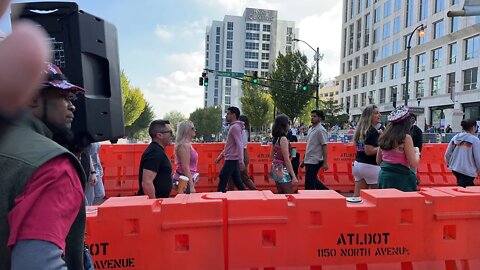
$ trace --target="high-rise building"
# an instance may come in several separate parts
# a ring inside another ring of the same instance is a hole
[[[343,0],[343,11],[341,53],[341,75],[336,78],[340,81],[340,103],[349,107],[350,114],[355,118],[359,117],[363,108],[371,103],[378,105],[384,118],[392,110],[395,100],[397,106],[405,103],[404,97],[408,96],[408,105],[418,113],[418,124],[422,129],[426,126],[445,127],[448,123],[457,131],[461,130],[460,124],[462,117],[480,120],[480,88],[478,82],[478,69],[480,65],[480,17],[447,17],[447,11],[462,9],[465,0]],[[407,50],[408,39],[412,32],[408,91],[406,94]],[[425,35],[420,37],[418,31],[413,31],[422,24],[425,26]]]
[[[277,11],[250,8],[246,8],[242,16],[236,16],[226,15],[223,21],[213,21],[211,25],[207,27],[205,41],[205,68],[218,71],[239,72],[252,75],[253,71],[257,71],[259,77],[267,77],[279,52],[284,53],[296,50],[293,38],[298,37],[298,29],[292,21],[277,20]],[[216,76],[209,71],[208,76],[209,84],[205,87],[204,106],[221,106],[223,111],[232,105],[241,108],[240,96],[242,96],[241,81],[233,78]]]

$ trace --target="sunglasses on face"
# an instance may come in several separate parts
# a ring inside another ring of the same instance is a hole
[[[170,130],[166,131],[160,131],[157,133],[162,133],[163,134],[168,133],[173,136],[173,130]]]

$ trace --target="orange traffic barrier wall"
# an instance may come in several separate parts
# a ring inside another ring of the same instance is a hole
[[[147,145],[143,144],[129,144],[127,145],[103,145],[100,151],[100,156],[104,169],[104,180],[107,197],[134,195],[138,188],[138,175],[141,156]],[[355,159],[356,151],[354,146],[350,144],[334,143],[328,143],[328,157],[329,171],[320,170],[318,177],[331,189],[342,192],[352,192],[354,188],[354,179],[352,173],[352,164]],[[456,186],[456,178],[447,167],[443,159],[447,144],[424,144],[417,175],[421,187]],[[224,162],[215,165],[215,160],[224,147],[224,143],[209,143],[207,144],[194,144],[194,148],[198,151],[199,157],[198,169],[200,174],[200,179],[196,186],[196,192],[212,192],[217,190],[219,173]],[[247,149],[250,156],[250,163],[248,167],[249,174],[258,189],[276,191],[275,182],[269,177],[271,146],[265,146],[258,143],[249,143]],[[306,143],[292,143],[292,147],[295,147],[302,160],[306,149]],[[305,168],[299,168],[299,190],[304,188]],[[174,165],[173,146],[168,146],[165,151]],[[480,176],[475,182],[480,183]]]
[[[361,191],[362,203],[348,203],[343,196],[333,191],[310,191],[300,190],[298,194],[286,195],[274,194],[270,191],[251,191],[179,195],[174,198],[152,200],[144,197],[109,198],[102,206],[88,208],[86,241],[94,260],[96,269],[116,268],[131,269],[347,269],[444,269],[448,270],[465,269],[480,269],[480,235],[477,231],[480,224],[480,187],[461,188],[455,187],[424,188],[419,192],[402,192],[394,189]]]

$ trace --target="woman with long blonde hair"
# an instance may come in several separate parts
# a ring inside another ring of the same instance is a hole
[[[376,105],[370,105],[364,109],[360,118],[353,137],[353,142],[356,147],[357,152],[352,171],[355,181],[355,188],[353,196],[358,198],[361,189],[372,188],[376,188],[378,181],[378,175],[380,168],[376,162],[376,156],[378,149],[378,143],[379,133],[375,127],[376,125],[380,123],[380,113]]]
[[[198,154],[196,150],[192,147],[192,141],[196,134],[196,130],[193,123],[187,120],[179,123],[177,127],[177,134],[176,138],[174,151],[175,155],[175,162],[177,166],[173,178],[174,180],[179,181],[180,176],[185,176],[189,179],[188,184],[185,190],[178,190],[178,193],[191,193],[195,192],[195,184],[198,180],[199,176],[197,172],[198,162]]]

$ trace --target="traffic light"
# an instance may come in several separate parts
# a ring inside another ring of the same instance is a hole
[[[206,72],[202,72],[202,76],[200,77],[199,78],[199,86],[208,86],[208,79],[207,74]]]
[[[258,71],[253,71],[252,82],[255,84],[259,83],[258,82]]]
[[[308,80],[306,79],[304,79],[302,83],[302,90],[306,91],[307,89],[308,91]]]
[[[203,80],[203,84],[204,86],[208,86],[208,77],[205,77]]]
[[[199,77],[199,86],[204,86],[204,78],[203,77]]]

